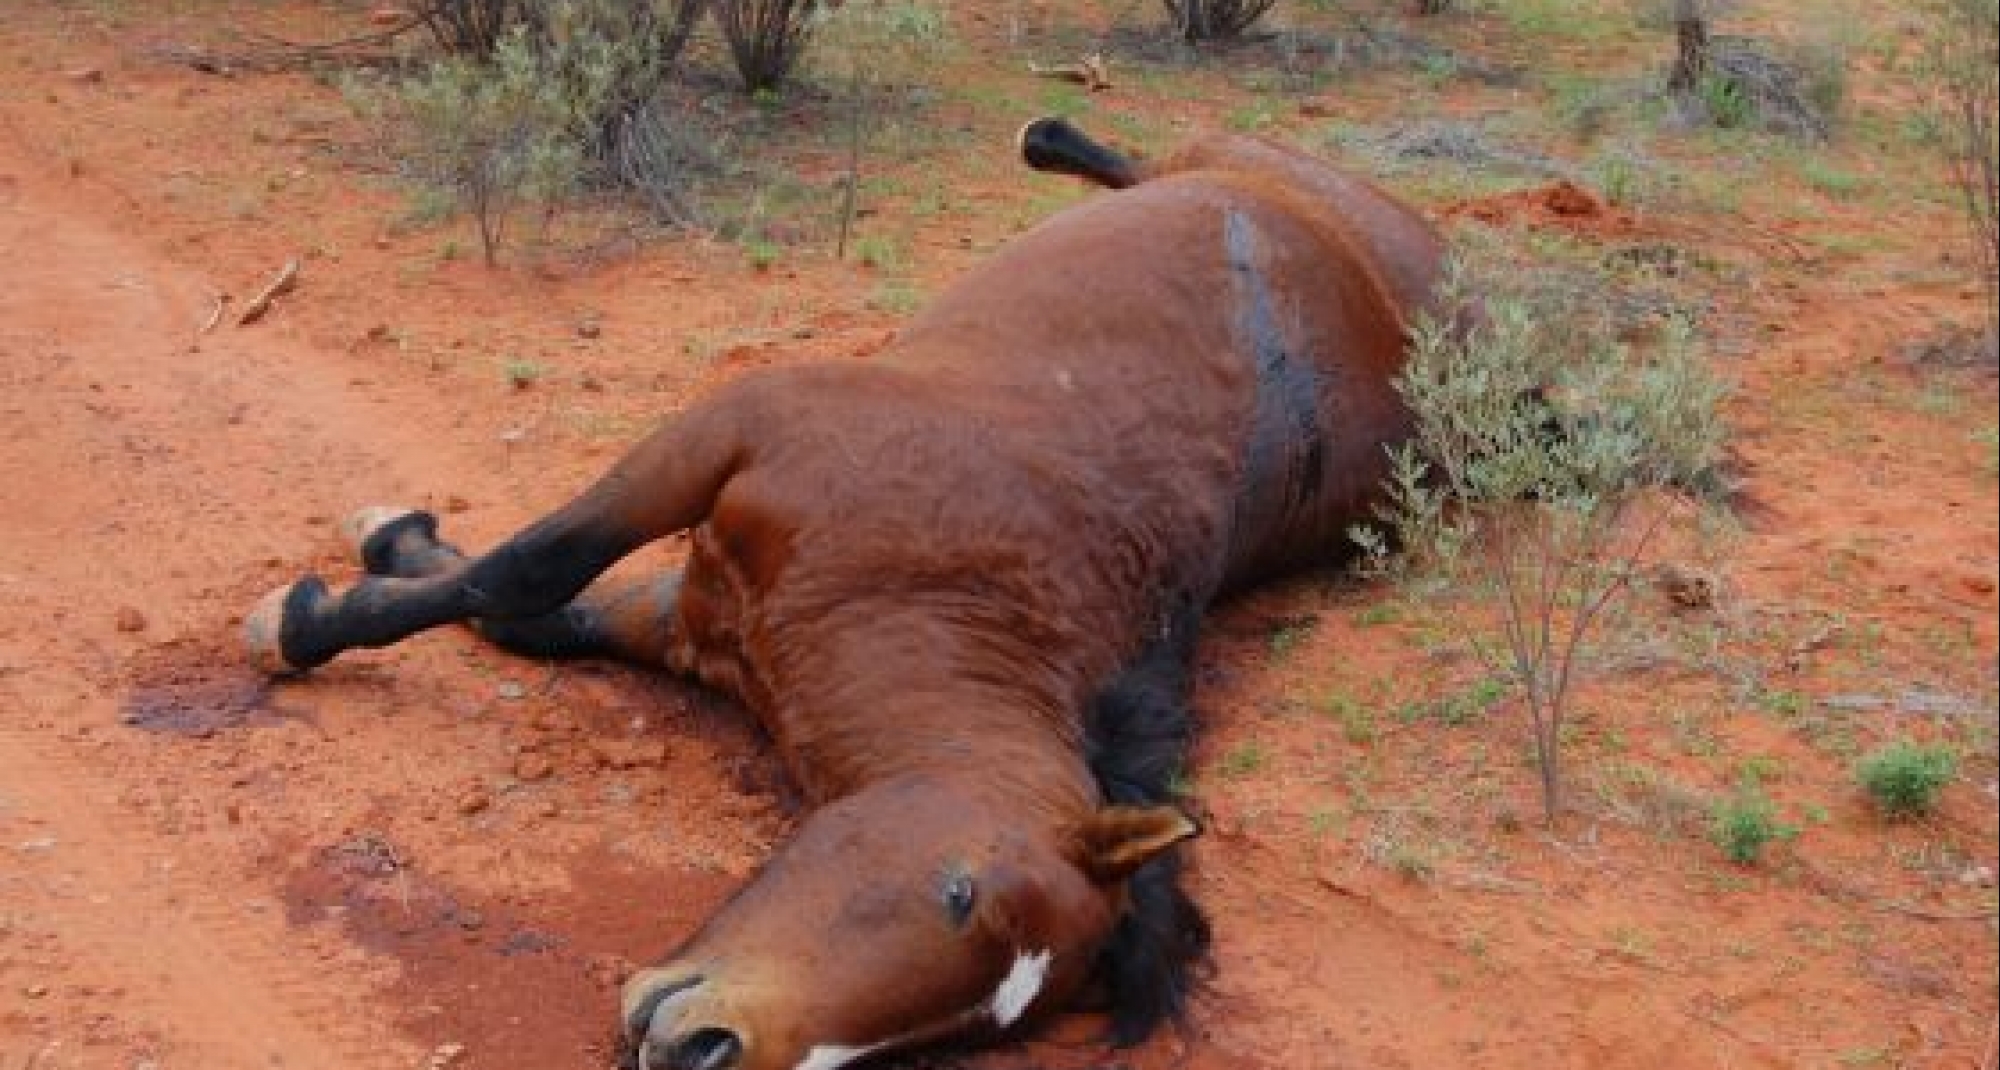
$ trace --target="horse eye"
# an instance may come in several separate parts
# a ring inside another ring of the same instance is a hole
[[[976,903],[976,885],[971,875],[960,872],[954,872],[947,875],[942,888],[942,899],[953,925],[961,927],[969,920]]]

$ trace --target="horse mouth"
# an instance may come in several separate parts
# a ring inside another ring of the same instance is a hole
[[[734,1070],[742,1064],[746,1049],[744,1039],[733,1029],[712,1025],[698,1025],[683,1020],[706,980],[700,974],[675,977],[658,970],[641,973],[628,982],[624,998],[624,1048],[621,1066],[626,1070]]]

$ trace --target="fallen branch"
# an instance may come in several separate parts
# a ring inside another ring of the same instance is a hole
[[[246,326],[255,323],[268,312],[276,298],[290,291],[295,287],[301,266],[299,258],[293,256],[283,267],[270,283],[246,304],[237,321],[239,326]]]
[[[384,45],[422,24],[422,19],[411,14],[385,28],[354,36],[319,42],[299,42],[254,30],[242,31],[245,37],[269,49],[289,51],[305,55],[325,54],[353,48]]]
[[[1100,53],[1092,53],[1084,58],[1081,63],[1045,66],[1029,63],[1029,72],[1037,76],[1068,81],[1083,85],[1090,91],[1095,92],[1112,88],[1107,65]]]

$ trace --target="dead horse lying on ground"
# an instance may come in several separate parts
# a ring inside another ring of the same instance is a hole
[[[671,667],[737,695],[760,717],[814,810],[767,867],[665,963],[628,981],[621,1014],[629,1061],[648,1070],[828,1070],[885,1050],[995,1034],[1089,994],[1111,1008],[1114,1040],[1131,1043],[1178,1013],[1209,939],[1204,918],[1178,886],[1177,844],[1197,829],[1169,800],[1189,740],[1189,668],[1199,615],[1212,600],[1255,579],[1329,555],[1368,508],[1410,418],[1392,385],[1412,318],[1427,309],[1440,268],[1441,242],[1418,215],[1362,182],[1286,148],[1246,137],[1207,138],[1152,166],[1127,161],[1046,119],[1022,132],[1027,162],[1115,187],[1021,236],[934,301],[874,361],[784,366],[744,375],[664,424],[579,498],[473,560],[440,542],[429,514],[365,509],[351,528],[370,576],[340,595],[312,577],[270,595],[246,625],[254,655],[273,671],[299,671],[448,622],[468,621],[492,642],[535,656],[608,654]],[[692,528],[685,568],[647,584],[592,580],[643,544]]]

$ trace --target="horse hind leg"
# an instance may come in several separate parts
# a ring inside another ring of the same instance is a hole
[[[472,618],[465,622],[476,634],[511,653],[540,658],[613,657],[655,666],[661,662],[681,584],[679,569],[654,578],[600,578],[561,608],[540,616],[515,619]],[[431,512],[373,505],[356,512],[341,527],[344,536],[368,575],[415,580],[463,567],[469,560],[459,549],[438,537],[438,521]]]

